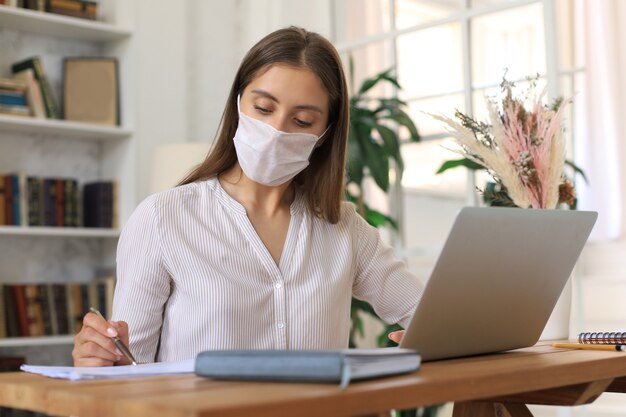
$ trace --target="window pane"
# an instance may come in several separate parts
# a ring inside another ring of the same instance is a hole
[[[444,124],[430,116],[429,114],[442,114],[450,117],[454,117],[454,110],[458,109],[461,111],[465,111],[464,95],[460,94],[454,94],[430,99],[418,100],[409,102],[407,111],[416,125],[419,133],[423,137],[442,133],[446,132]]]
[[[335,17],[337,22],[336,33],[336,42],[348,42],[370,36],[389,31],[391,28],[390,5],[389,0],[338,0],[334,2],[335,4]]]
[[[489,117],[486,102],[486,98],[495,98],[497,103],[501,103],[502,96],[501,87],[499,85],[473,91],[473,118],[479,121],[489,122]],[[530,82],[526,81],[516,81],[513,91],[513,95],[516,97],[523,97],[530,88]],[[546,82],[544,78],[536,79],[536,86],[533,91],[538,95],[546,88]],[[531,102],[526,102],[527,109],[529,107]],[[543,100],[546,101],[547,93]]]
[[[446,148],[454,147],[450,139],[441,139],[407,144],[403,145],[401,151],[405,166],[404,174],[402,180],[402,187],[414,190],[427,191],[434,194],[464,197],[466,193],[467,177],[465,168],[452,169],[442,174],[435,174],[443,162],[450,159],[458,159],[462,157]]]
[[[583,144],[585,136],[589,134],[587,123],[588,123],[589,105],[589,101],[587,95],[586,84],[586,77],[585,73],[579,73],[574,76],[574,90],[576,95],[571,109],[566,115],[568,119],[566,127],[570,129],[573,134],[568,145],[572,144],[568,149],[568,156],[575,160],[579,164],[585,160],[584,152],[588,155],[588,151]],[[583,179],[579,176],[574,179],[578,182],[576,183],[586,187]]]
[[[401,29],[425,23],[446,17],[458,11],[461,7],[461,2],[458,0],[451,0],[435,2],[420,0],[395,0],[395,25],[397,29]]]
[[[587,102],[585,84],[585,73],[581,72],[561,77],[561,91],[564,98],[572,98],[573,101],[566,110],[563,117],[562,124],[565,130],[564,137],[566,138],[568,158],[574,159],[574,151],[576,147],[577,138],[580,138],[587,134],[585,130],[587,121],[587,115],[588,109],[586,108]]]
[[[583,10],[584,6],[581,0],[556,0],[555,5],[557,23],[556,30],[558,46],[559,70],[571,70],[571,69],[584,66],[584,52],[585,26],[583,16]]]
[[[342,56],[344,67],[350,88],[351,94],[358,90],[363,81],[367,78],[373,77],[376,74],[393,66],[391,59],[392,53],[392,41],[385,41],[368,44],[364,47],[352,49]],[[378,86],[368,91],[368,95],[375,97],[388,96],[393,93],[392,89],[387,85],[390,83],[381,82]],[[349,65],[349,57],[352,56],[353,62],[354,80],[350,80]]]
[[[412,97],[418,97],[462,90],[463,82],[463,74],[461,44],[461,36],[460,23],[451,23],[397,37],[397,64],[399,80],[404,90],[404,95]]]
[[[510,3],[518,0],[470,0],[470,7],[476,7],[474,8],[483,7],[497,5],[501,5],[503,4]]]
[[[522,79],[538,74],[545,74],[545,44],[543,27],[542,4],[533,4],[528,6],[521,7],[476,18],[471,21],[472,71],[472,85],[478,88],[488,84],[499,83],[505,73],[508,80]]]

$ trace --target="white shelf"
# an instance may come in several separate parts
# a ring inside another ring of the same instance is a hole
[[[0,235],[9,236],[58,237],[92,238],[118,238],[120,233],[119,229],[91,228],[54,227],[30,226],[26,227],[20,226],[0,226]]]
[[[131,32],[108,23],[101,22],[49,13],[41,12],[20,8],[0,5],[0,27],[19,31],[51,36],[94,41],[108,41],[121,40],[130,36]]]
[[[8,132],[9,131],[23,133],[45,134],[47,136],[51,136],[66,138],[77,138],[89,140],[109,140],[124,139],[129,137],[133,134],[132,130],[120,127],[115,127],[103,126],[85,123],[62,120],[50,119],[41,119],[30,117],[25,117],[6,115],[0,114],[0,131]]]
[[[58,345],[66,345],[73,344],[73,340],[74,336],[70,335],[63,335],[59,336],[53,336],[31,337],[20,337],[0,338],[0,347],[14,347],[35,346]]]

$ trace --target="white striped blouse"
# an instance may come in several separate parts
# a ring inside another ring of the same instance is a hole
[[[216,349],[319,349],[348,347],[351,297],[367,300],[385,321],[406,326],[422,294],[422,285],[392,253],[392,249],[381,241],[377,230],[369,225],[355,212],[354,205],[343,202],[340,221],[334,225],[312,215],[302,194],[298,191],[291,207],[291,218],[283,251],[278,266],[248,220],[244,207],[226,193],[216,178],[178,187],[150,196],[139,205],[124,227],[117,249],[117,282],[113,306],[113,319],[129,322],[130,349],[139,362],[160,361],[175,361],[193,358],[201,351]]]

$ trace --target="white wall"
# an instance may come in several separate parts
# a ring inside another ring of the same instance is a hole
[[[156,147],[167,142],[212,141],[217,130],[227,96],[239,63],[248,49],[265,35],[274,30],[291,25],[297,25],[330,36],[329,2],[273,0],[210,1],[206,0],[189,0],[176,3],[174,8],[169,0],[138,0],[134,2],[117,2],[119,8],[136,8],[135,43],[137,54],[136,78],[139,90],[135,103],[138,155],[138,202],[148,195],[153,151]]]
[[[219,1],[191,0],[186,3],[188,7],[187,37],[188,47],[187,73],[190,87],[188,91],[188,120],[189,126],[188,137],[184,139],[190,141],[210,142],[215,135],[230,87],[241,58],[242,31],[240,1]]]
[[[190,89],[187,60],[189,55],[188,41],[186,28],[188,24],[188,11],[187,2],[181,2],[172,8],[172,1],[162,0],[139,0],[135,2],[125,2],[122,7],[136,7],[135,31],[133,40],[136,53],[135,61],[136,65],[134,77],[137,83],[137,96],[135,100],[136,145],[138,149],[137,173],[138,187],[138,201],[148,194],[149,179],[153,148],[159,144],[187,140],[189,128],[188,107],[188,93]]]

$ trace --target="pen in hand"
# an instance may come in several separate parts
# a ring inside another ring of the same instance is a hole
[[[131,364],[136,366],[138,364],[134,358],[129,349],[122,341],[118,336],[110,337],[115,345],[122,353],[131,363]],[[107,321],[104,317],[100,312],[100,311],[93,307],[90,307],[90,311],[94,313],[104,320]]]

